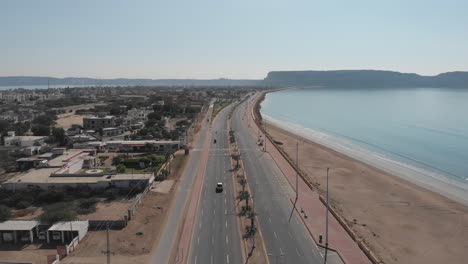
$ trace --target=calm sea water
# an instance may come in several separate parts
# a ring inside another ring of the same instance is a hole
[[[286,124],[292,129],[314,132],[334,138],[336,142],[346,142],[346,146],[355,146],[386,158],[442,175],[447,176],[454,184],[458,183],[466,188],[468,181],[468,89],[429,88],[385,89],[330,89],[321,88],[302,90],[287,90],[268,94],[262,105],[261,111],[267,120],[271,119]]]

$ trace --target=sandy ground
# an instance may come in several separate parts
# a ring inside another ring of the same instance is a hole
[[[47,259],[47,255],[53,255],[57,254],[57,249],[41,249],[39,245],[29,245],[23,248],[19,248],[14,245],[1,245],[0,250],[0,263],[21,263],[44,264],[48,264]]]
[[[59,115],[56,121],[57,124],[56,125],[57,127],[61,127],[65,129],[72,127],[73,124],[77,124],[78,125],[83,126],[83,118],[87,117],[91,117],[91,115],[85,115],[65,114],[61,114],[63,115]]]
[[[121,230],[110,230],[111,251],[113,252],[112,259],[112,263],[145,263],[148,254],[160,232],[166,211],[167,211],[169,202],[172,196],[167,194],[162,194],[154,192],[148,192],[142,204],[138,209],[135,218],[131,221],[127,227]],[[101,253],[106,249],[106,230],[101,231],[91,231],[80,244],[75,252],[68,257],[64,259],[63,263],[105,263],[107,257]]]
[[[329,190],[332,204],[347,220],[352,227],[366,242],[385,263],[465,263],[468,258],[468,208],[438,194],[419,187],[398,177],[386,173],[334,151],[312,142],[300,138],[283,130],[269,126],[268,131],[276,140],[283,143],[282,147],[294,161],[296,150],[296,142],[299,141],[299,166],[318,188],[320,193],[324,193],[327,167],[331,168],[329,180]]]
[[[122,201],[113,201],[111,202],[100,202],[96,204],[96,211],[90,214],[86,214],[78,215],[78,219],[83,220],[120,220],[124,218],[131,203]]]
[[[114,253],[111,257],[111,263],[124,264],[130,263],[139,264],[147,263],[150,251],[154,247],[158,240],[161,229],[164,225],[166,215],[174,195],[175,184],[171,184],[170,192],[166,194],[155,192],[148,192],[144,199],[142,204],[137,210],[136,216],[130,221],[128,226],[121,230],[110,230],[111,251]],[[91,231],[80,244],[75,252],[70,256],[64,259],[63,263],[76,263],[85,264],[106,263],[106,256],[102,254],[102,250],[106,250],[106,230],[100,231]],[[187,157],[178,151],[173,167],[173,174],[168,177],[168,181],[175,183],[179,179]]]

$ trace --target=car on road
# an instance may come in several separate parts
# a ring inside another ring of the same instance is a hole
[[[215,143],[213,144],[216,144],[217,140],[215,138],[213,142]]]
[[[216,186],[216,193],[219,193],[223,191],[223,184],[224,183],[218,182]]]

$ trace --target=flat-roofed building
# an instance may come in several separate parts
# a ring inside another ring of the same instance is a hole
[[[84,117],[83,120],[83,126],[85,130],[96,130],[104,128],[113,127],[115,127],[115,117],[113,116],[105,116],[103,117]]]
[[[5,243],[34,243],[34,236],[35,230],[39,223],[38,221],[22,220],[9,220],[4,222],[0,222],[0,244]]]

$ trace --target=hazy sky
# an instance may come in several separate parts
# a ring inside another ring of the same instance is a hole
[[[429,75],[456,70],[468,70],[468,1],[464,0],[379,0],[305,1],[247,0],[189,0],[142,1],[92,0],[88,1],[42,0],[0,0],[0,76],[19,75],[66,77],[114,78],[118,77],[139,78],[264,78],[268,71],[275,70],[379,69],[385,69]]]

